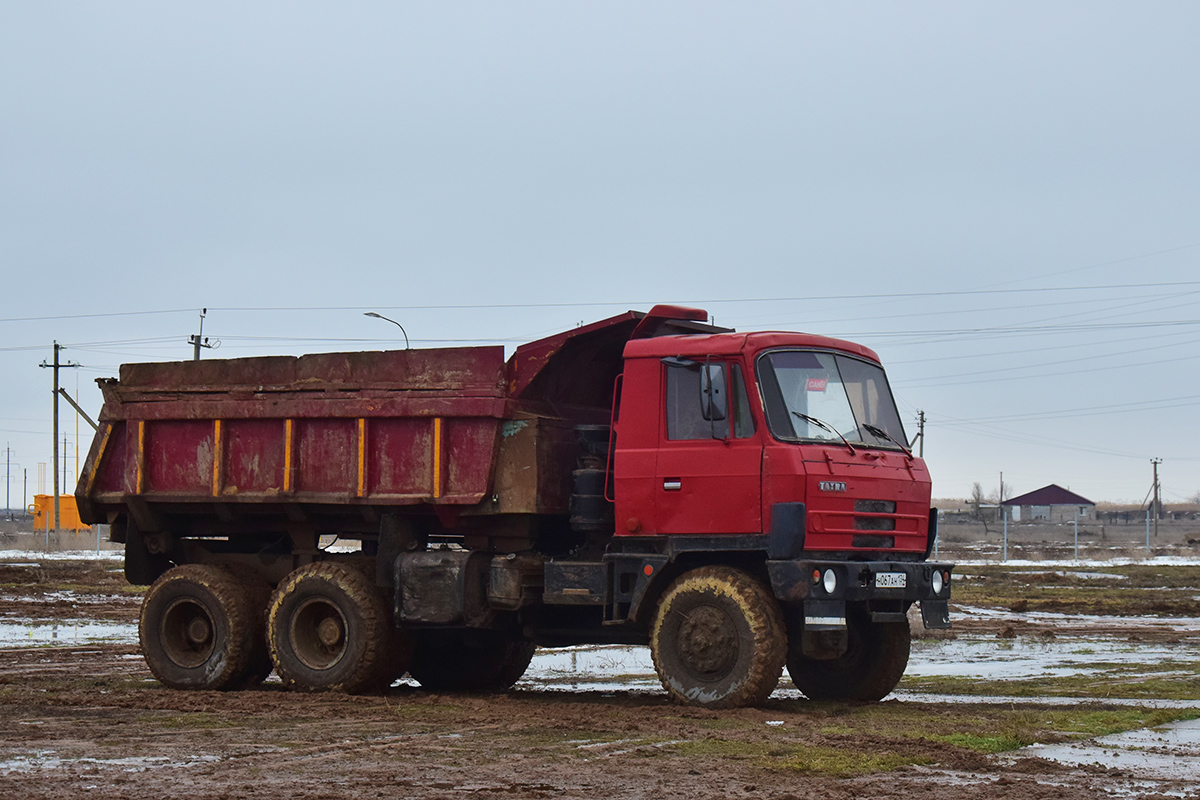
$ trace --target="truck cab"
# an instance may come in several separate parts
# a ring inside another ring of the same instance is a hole
[[[925,557],[929,541],[931,480],[923,462],[910,451],[879,357],[863,346],[828,338],[787,333],[722,334],[633,340],[627,345],[613,452],[616,535],[753,535],[769,532],[776,505],[805,507],[805,526],[792,544],[793,552],[837,553],[849,558],[886,557],[913,560]]]

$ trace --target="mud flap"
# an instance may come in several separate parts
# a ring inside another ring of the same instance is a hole
[[[922,617],[925,629],[950,629],[951,625],[947,600],[931,600],[927,599],[920,602]]]
[[[810,599],[804,601],[804,628],[811,631],[822,630],[846,630],[846,602],[839,600],[816,600]]]

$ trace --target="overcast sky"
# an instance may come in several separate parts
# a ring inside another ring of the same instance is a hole
[[[1193,2],[607,3],[0,2],[0,445],[11,447],[13,507],[20,506],[22,469],[34,493],[38,463],[51,461],[51,341],[82,366],[62,378],[93,415],[101,404],[93,382],[127,361],[188,359],[201,307],[208,307],[204,333],[222,344],[204,358],[400,347],[397,328],[362,314],[372,309],[402,322],[415,346],[524,341],[628,309],[666,301],[699,305],[738,330],[800,330],[858,340],[882,355],[911,438],[918,409],[927,413],[925,452],[939,497],[967,497],[975,481],[994,493],[1001,473],[1016,494],[1056,482],[1096,501],[1142,501],[1151,485],[1151,458],[1160,458],[1165,501],[1175,503],[1200,492],[1200,51],[1200,4]],[[62,415],[74,451],[75,414]]]

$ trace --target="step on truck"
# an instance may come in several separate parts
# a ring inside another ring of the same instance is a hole
[[[75,494],[84,521],[111,525],[111,540],[125,545],[125,574],[132,584],[147,585],[139,626],[141,647],[153,676],[173,689],[231,690],[254,686],[274,671],[289,688],[377,691],[406,674],[429,690],[496,691],[512,687],[530,664],[535,648],[596,644],[648,645],[664,690],[680,702],[716,708],[759,704],[774,691],[784,669],[808,698],[875,702],[893,690],[906,668],[910,645],[909,609],[916,602],[926,628],[949,628],[950,564],[930,562],[937,521],[926,464],[910,451],[885,374],[874,351],[849,342],[796,332],[739,333],[707,323],[706,311],[658,305],[647,314],[633,311],[520,346],[506,362],[503,348],[490,346],[123,365],[117,379],[101,379],[105,406]]]

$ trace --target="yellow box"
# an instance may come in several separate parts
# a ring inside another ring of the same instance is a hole
[[[53,495],[35,494],[34,503],[29,506],[29,511],[34,517],[34,531],[42,531],[54,528],[54,499]],[[62,523],[59,527],[63,530],[84,531],[91,530],[91,526],[83,524],[80,520],[75,497],[71,495],[59,495],[60,512],[62,516]]]

